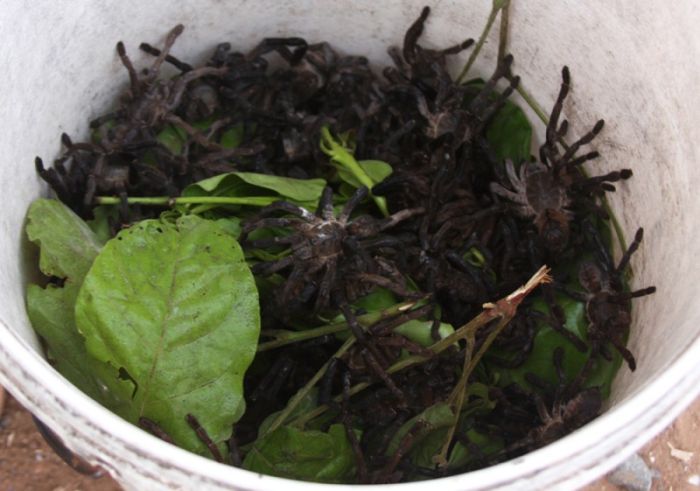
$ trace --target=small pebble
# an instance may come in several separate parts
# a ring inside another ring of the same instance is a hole
[[[700,475],[696,474],[695,475],[691,475],[688,479],[687,482],[693,486],[698,487],[700,487]]]
[[[608,476],[608,480],[613,484],[622,488],[628,491],[650,491],[651,489],[654,474],[639,455],[635,454],[618,467]]]
[[[14,441],[15,435],[15,434],[16,433],[12,432],[7,436],[6,441],[6,447],[10,447]]]

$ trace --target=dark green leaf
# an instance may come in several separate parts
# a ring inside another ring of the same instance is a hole
[[[524,364],[514,369],[508,369],[489,364],[492,371],[497,375],[499,385],[504,386],[514,382],[519,384],[523,389],[531,390],[531,385],[525,380],[525,374],[532,373],[551,384],[555,385],[559,383],[553,361],[553,354],[556,348],[560,347],[564,350],[563,365],[566,382],[570,382],[578,375],[588,359],[589,352],[582,353],[566,338],[553,329],[546,322],[541,322],[538,326],[534,341],[533,349]],[[613,379],[621,364],[621,358],[617,352],[613,351],[613,361],[609,362],[601,358],[596,361],[590,375],[585,383],[585,387],[600,386],[603,397],[608,397]],[[585,341],[588,323],[585,314],[583,304],[563,295],[557,295],[557,302],[562,308],[565,314],[566,320],[565,328]],[[538,299],[533,304],[533,308],[544,313],[549,313],[549,309],[543,299]]]
[[[506,101],[505,105],[498,111],[489,124],[486,131],[486,137],[496,155],[499,160],[510,159],[517,163],[525,160],[529,160],[532,141],[532,128],[523,110],[511,101]]]
[[[408,432],[413,430],[414,434],[414,447],[419,444],[421,440],[437,429],[446,428],[452,425],[454,417],[452,410],[448,404],[444,403],[438,403],[428,408],[402,425],[392,438],[387,448],[386,454],[390,456],[394,454],[399,448],[401,441]]]
[[[27,312],[34,329],[46,342],[50,356],[59,372],[84,392],[107,407],[116,410],[130,397],[133,387],[130,382],[120,380],[116,369],[89,356],[85,346],[85,341],[76,328],[74,309],[77,296],[85,275],[92,264],[100,249],[100,241],[80,218],[58,200],[36,200],[30,207],[28,214],[27,232],[29,239],[40,247],[40,269],[44,274],[64,279],[62,287],[50,284],[45,288],[30,284],[27,291]]]
[[[238,147],[242,143],[244,135],[244,128],[243,124],[238,124],[227,130],[223,132],[221,136],[220,141],[221,146],[225,148],[230,149]]]
[[[313,387],[301,400],[299,404],[291,411],[287,417],[287,420],[293,420],[298,416],[312,410],[318,406],[318,387]],[[263,435],[267,433],[270,426],[284,410],[284,409],[274,412],[267,416],[263,421],[258,428],[258,434]]]
[[[166,147],[173,155],[180,155],[187,140],[187,134],[182,128],[171,125],[167,125],[157,136],[157,141]]]
[[[354,455],[343,426],[339,424],[333,424],[327,433],[314,430],[304,431],[288,426],[282,426],[256,443],[243,461],[243,468],[260,473],[292,479],[328,483],[338,483],[347,484],[355,479]]]
[[[86,277],[76,305],[76,323],[86,339],[88,350],[93,356],[125,370],[137,385],[132,406],[124,416],[133,422],[144,416],[156,421],[181,447],[204,453],[203,445],[185,421],[186,414],[193,413],[215,442],[220,443],[230,436],[232,425],[244,412],[243,377],[255,354],[260,324],[258,298],[254,280],[237,242],[213,222],[194,216],[184,216],[173,223],[160,220],[145,220],[123,231],[106,244]]]

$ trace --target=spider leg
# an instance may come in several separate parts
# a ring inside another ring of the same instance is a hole
[[[263,262],[255,264],[250,268],[252,272],[257,275],[269,276],[293,264],[295,259],[294,256],[288,256],[279,260],[270,262]]]
[[[404,336],[395,334],[376,338],[375,341],[378,345],[383,346],[396,347],[403,348],[407,351],[413,354],[417,354],[428,358],[433,356],[436,354],[431,350],[417,343],[412,341]]]
[[[346,435],[353,451],[357,473],[357,479],[360,484],[368,483],[367,466],[361,445],[357,438],[354,430],[350,424],[351,418],[349,411],[349,405],[351,382],[351,374],[349,370],[345,369],[342,374],[342,393],[341,416],[341,421],[345,429]]]
[[[366,347],[361,350],[362,356],[369,367],[384,384],[398,401],[400,405],[405,406],[407,405],[405,395],[394,382],[391,377],[380,364],[374,354]]]
[[[386,230],[395,226],[399,223],[412,217],[425,213],[425,209],[422,207],[416,207],[418,208],[405,209],[395,213],[384,219],[379,222],[379,231],[381,232]]]
[[[415,63],[417,42],[419,38],[423,33],[425,22],[430,13],[430,8],[426,6],[422,10],[419,16],[409,28],[406,32],[403,45],[403,58],[410,64]]]
[[[336,256],[327,260],[325,264],[325,270],[321,281],[319,285],[316,300],[314,306],[313,313],[316,314],[324,309],[328,307],[332,289],[336,286],[337,260]]]
[[[358,188],[355,192],[349,199],[344,206],[337,219],[341,224],[346,225],[349,219],[351,214],[354,210],[365,198],[369,193],[367,187],[363,186]]]
[[[189,413],[186,416],[186,420],[188,424],[195,432],[198,438],[203,442],[217,462],[223,462],[224,460],[219,449],[193,414]]]
[[[295,37],[287,38],[265,38],[245,57],[249,60],[253,60],[273,51],[277,52],[289,65],[293,66],[297,64],[302,60],[306,53],[308,48],[308,44],[303,38]],[[289,49],[290,46],[295,48],[293,51]]]
[[[566,328],[562,318],[563,314],[557,304],[553,309],[551,305],[550,308],[554,314],[548,316],[537,311],[532,311],[533,316],[539,318],[544,321],[555,331],[571,342],[578,351],[585,353],[588,349],[586,343],[573,333]]]
[[[332,220],[334,218],[333,199],[333,191],[330,186],[326,186],[323,191],[316,211],[316,216],[326,221]]]
[[[610,341],[626,362],[628,366],[631,371],[635,371],[636,367],[636,361],[632,353],[625,346],[623,341],[617,336],[611,336]]]
[[[600,155],[598,151],[593,151],[578,157],[568,162],[566,166],[569,170],[579,166],[588,161],[598,158]]]
[[[619,171],[613,171],[607,174],[588,178],[579,183],[576,183],[576,186],[584,189],[589,189],[599,187],[606,191],[614,191],[615,187],[607,183],[610,183],[628,179],[632,176],[632,171],[629,169],[623,169]]]
[[[83,204],[86,206],[90,206],[93,202],[97,186],[97,178],[103,174],[106,165],[106,158],[103,154],[98,157],[93,168],[89,174],[87,181]]]
[[[184,72],[189,72],[194,68],[190,65],[169,54],[165,55],[165,61],[171,64],[181,71]],[[145,42],[140,44],[139,48],[146,53],[156,57],[162,54],[161,50]]]
[[[381,288],[384,288],[401,297],[406,299],[419,298],[425,296],[420,292],[410,291],[403,285],[397,283],[388,278],[377,274],[363,273],[358,273],[352,276],[362,282],[370,283]]]
[[[550,162],[550,158],[553,159],[557,156],[557,147],[558,135],[556,130],[559,123],[559,119],[563,107],[563,103],[569,92],[570,88],[570,73],[568,67],[564,66],[562,70],[562,81],[558,95],[550,115],[549,122],[546,129],[546,137],[545,142],[540,148],[540,159],[545,166]]]
[[[54,191],[61,201],[68,203],[71,201],[71,194],[65,182],[55,170],[51,168],[47,169],[44,167],[42,159],[39,157],[35,157],[35,167],[38,174]]]
[[[184,30],[184,26],[182,24],[178,24],[168,33],[162,50],[158,56],[155,59],[151,67],[145,70],[146,77],[151,81],[156,78],[162,64],[166,59],[177,38],[181,35]]]
[[[483,87],[470,103],[468,109],[471,114],[480,114],[491,105],[490,97],[494,91],[499,80],[504,77],[508,76],[513,60],[513,56],[509,54],[500,59],[494,72],[487,82],[485,83]]]
[[[485,105],[478,118],[480,120],[480,124],[476,125],[473,131],[476,132],[481,132],[486,125],[496,113],[502,108],[506,101],[517,88],[520,82],[520,76],[516,76],[509,80],[511,81],[507,88],[501,93],[489,104]]]
[[[621,274],[627,267],[632,256],[638,249],[643,239],[644,231],[641,226],[636,232],[633,240],[623,255],[618,265],[614,271],[617,275]]]
[[[467,39],[462,42],[447,48],[441,50],[440,53],[443,55],[456,55],[472,46],[474,43],[474,39]]]
[[[652,294],[656,292],[656,287],[653,286],[630,292],[622,292],[615,295],[615,299],[622,301],[629,300],[633,298],[637,298],[645,296]]]
[[[116,46],[117,53],[122,63],[128,71],[129,76],[132,95],[132,98],[135,98],[141,94],[141,85],[136,71],[130,59],[127,54],[123,42],[119,41]]]
[[[248,241],[244,242],[247,248],[256,249],[262,249],[276,246],[293,244],[295,242],[295,238],[292,236],[276,236],[272,237]]]
[[[222,147],[218,144],[207,139],[203,133],[191,125],[175,114],[170,113],[164,116],[163,120],[179,127],[183,129],[196,143],[209,150],[222,150]]]
[[[559,160],[554,164],[553,168],[558,168],[565,165],[573,158],[576,153],[582,146],[591,142],[602,130],[604,126],[604,120],[600,119],[594,126],[592,130],[591,130],[570,146]]]
[[[304,208],[283,200],[280,200],[264,207],[258,212],[255,219],[266,216],[279,211],[288,213],[312,223],[316,217],[314,214]]]
[[[241,242],[245,241],[249,233],[254,230],[264,228],[278,228],[289,227],[295,222],[293,219],[285,217],[262,217],[245,223],[242,229],[240,240]]]

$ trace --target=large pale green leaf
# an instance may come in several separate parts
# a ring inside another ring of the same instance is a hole
[[[40,247],[40,269],[44,274],[61,278],[67,278],[75,282],[81,281],[92,264],[102,245],[95,235],[85,222],[59,201],[50,199],[39,199],[32,203],[29,209],[26,230],[29,240]]]
[[[120,232],[116,238],[107,243],[86,277],[76,305],[76,317],[79,330],[86,338],[88,350],[92,355],[126,371],[137,385],[132,404],[125,416],[133,422],[143,415],[155,421],[182,447],[204,453],[204,447],[184,419],[188,413],[193,413],[215,442],[220,443],[230,436],[233,424],[244,412],[243,377],[255,354],[260,325],[258,296],[253,277],[234,238],[213,222],[193,216],[184,216],[173,223],[165,220],[146,220]]]
[[[293,479],[320,482],[346,484],[353,481],[355,476],[354,456],[343,426],[336,423],[330,427],[328,433],[314,430],[306,431],[287,426],[283,426],[274,431],[255,444],[246,457],[243,463],[244,468],[255,472]]]
[[[87,225],[67,207],[57,200],[40,199],[34,202],[29,208],[26,228],[29,239],[40,247],[40,269],[45,274],[63,279],[63,286],[50,284],[44,288],[37,285],[29,285],[27,292],[27,312],[34,329],[46,342],[50,358],[59,372],[84,392],[111,409],[118,410],[129,397],[133,389],[131,382],[120,380],[116,369],[89,356],[85,347],[85,341],[76,328],[74,309],[77,296],[85,275],[92,264],[100,249],[100,242]]]

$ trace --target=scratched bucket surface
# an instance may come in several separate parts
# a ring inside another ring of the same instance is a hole
[[[700,252],[700,206],[700,169],[697,146],[700,141],[700,99],[696,93],[700,72],[700,34],[694,22],[700,15],[696,0],[579,1],[513,0],[509,46],[525,86],[544,107],[550,107],[559,88],[561,66],[567,64],[572,70],[573,89],[565,107],[565,117],[581,132],[602,116],[607,124],[595,147],[603,153],[592,170],[632,167],[636,178],[620,184],[609,200],[628,236],[640,225],[645,226],[645,241],[633,260],[634,286],[657,285],[657,294],[636,301],[630,346],[639,364],[634,374],[624,366],[616,380],[608,410],[594,422],[550,446],[498,466],[440,480],[441,490],[531,489],[573,489],[610,470],[661,430],[700,392],[700,302],[696,302],[700,271],[695,262]],[[123,0],[119,2],[6,0],[0,12],[0,120],[3,124],[0,140],[0,181],[3,203],[0,219],[0,381],[77,454],[109,471],[126,489],[167,489],[328,490],[335,486],[283,480],[217,464],[164,443],[115,416],[79,392],[45,362],[25,312],[24,293],[37,259],[28,253],[22,227],[29,202],[48,192],[35,173],[32,159],[39,154],[49,160],[58,154],[60,133],[87,136],[87,121],[105,111],[128,80],[113,47],[122,39],[137,63],[144,58],[136,49],[141,40],[156,44],[178,22],[187,26],[174,51],[186,61],[203,61],[217,42],[228,41],[245,50],[265,36],[300,35],[312,41],[329,40],[347,53],[366,54],[374,63],[387,63],[386,46],[401,44],[405,28],[414,20],[426,0],[352,1],[201,0],[180,2]],[[491,0],[435,2],[423,43],[444,47],[481,33]],[[493,68],[496,43],[492,35],[475,67],[487,73]],[[436,483],[398,484],[401,489],[424,489]]]

